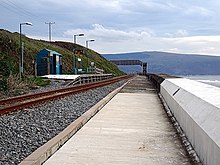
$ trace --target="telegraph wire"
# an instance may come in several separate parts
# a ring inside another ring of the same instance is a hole
[[[39,17],[39,16],[33,13],[22,7],[10,0],[0,0],[0,6],[2,6],[6,9],[15,14],[25,18],[26,19],[33,21],[31,22],[35,21],[43,23],[41,24],[45,23],[46,18]],[[59,37],[63,37],[63,33],[62,33],[58,31],[59,27],[55,26],[54,30],[53,28],[53,33],[56,38],[56,36]],[[39,35],[41,32],[37,29],[35,29],[35,33],[36,31]]]
[[[6,9],[12,12],[13,13],[17,13],[15,14],[19,15],[23,17],[27,17],[26,18],[28,17],[24,14],[18,11],[13,8],[12,8],[9,6],[7,6],[9,5],[1,1],[0,4],[2,6]]]
[[[31,15],[24,10],[26,9],[21,9],[16,5],[10,1],[9,0],[5,1],[3,0],[2,3],[3,3],[9,7],[11,8],[18,13],[18,12],[21,13],[22,13],[26,16],[30,16]]]
[[[12,2],[13,1],[7,0],[10,4],[11,4],[17,9],[20,11],[22,11],[28,15],[31,16],[38,17],[38,16],[30,12],[24,8],[21,7]]]
[[[4,7],[10,11],[16,14],[26,18],[28,19],[32,18],[30,19],[44,22],[45,19],[41,17],[40,17],[35,14],[31,12],[30,12],[24,8],[21,7],[12,2],[13,1],[7,0],[1,0],[0,3],[0,5]]]

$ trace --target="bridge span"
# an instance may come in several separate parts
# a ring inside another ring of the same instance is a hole
[[[142,68],[142,74],[145,75],[147,74],[147,62],[143,62],[139,60],[110,60],[111,62],[117,65],[140,65]]]

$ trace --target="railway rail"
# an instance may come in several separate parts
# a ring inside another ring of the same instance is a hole
[[[44,92],[33,94],[24,95],[16,97],[0,100],[0,106],[1,104],[0,111],[0,115],[3,115],[18,110],[22,108],[29,107],[36,104],[47,101],[63,97],[73,94],[74,94],[86,91],[92,89],[100,87],[114,83],[132,77],[131,75],[124,75],[126,76],[121,76],[109,79],[91,83],[87,84],[80,85],[72,87],[65,88]]]

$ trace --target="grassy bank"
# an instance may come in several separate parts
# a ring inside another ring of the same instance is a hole
[[[32,39],[22,35],[22,40],[24,43],[24,73],[25,77],[29,77],[29,76],[34,74],[33,61],[36,61],[36,56],[37,52],[38,52],[44,48],[50,49],[58,52],[63,55],[63,74],[73,74],[73,64],[72,66],[73,59],[73,49],[81,49],[85,52],[81,55],[76,55],[76,57],[82,59],[82,68],[86,68],[87,62],[88,60],[89,64],[94,58],[95,63],[98,68],[103,69],[105,73],[112,73],[115,77],[124,74],[116,66],[107,60],[99,54],[91,49],[87,49],[81,45],[65,42],[49,42],[41,40]],[[10,90],[8,82],[13,76],[15,82],[16,80],[18,84],[26,81],[26,79],[18,80],[17,76],[19,72],[20,48],[19,32],[12,33],[6,30],[0,29],[0,88],[1,92],[3,91]],[[37,83],[34,79],[32,83]],[[87,56],[86,54],[87,51]]]

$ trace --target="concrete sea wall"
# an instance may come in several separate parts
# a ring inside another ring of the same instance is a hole
[[[195,81],[182,78],[175,78],[173,79],[166,79],[161,83],[160,88],[160,92],[167,104],[184,131],[195,150],[199,156],[201,161],[206,165],[220,165],[220,88],[209,85]]]

